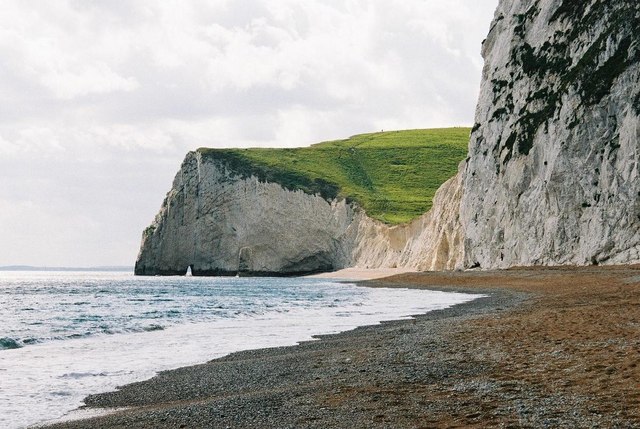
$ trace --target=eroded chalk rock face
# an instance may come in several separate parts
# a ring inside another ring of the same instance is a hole
[[[234,275],[238,273],[253,275],[298,274],[329,270],[347,265],[349,257],[341,252],[342,241],[355,216],[353,209],[344,202],[329,203],[319,196],[285,190],[278,184],[261,182],[254,177],[244,178],[229,169],[225,164],[192,151],[187,156],[153,224],[145,231],[136,267],[136,274],[184,274],[190,265],[194,275]]]
[[[463,250],[463,230],[460,217],[460,206],[463,193],[461,173],[452,178],[440,187],[435,196],[432,209],[420,218],[411,223],[407,243],[398,265],[402,267],[411,268],[421,271],[435,271],[452,270],[462,267],[464,255]]]
[[[278,184],[261,181],[252,176],[244,177],[230,168],[224,161],[192,151],[187,155],[153,224],[145,230],[135,272],[141,275],[183,275],[190,266],[194,275],[295,275],[354,267],[394,267],[439,268],[452,267],[448,252],[443,252],[439,240],[428,241],[429,231],[437,229],[443,240],[457,241],[455,227],[441,228],[448,218],[438,211],[437,217],[427,214],[410,224],[391,227],[368,217],[357,205],[341,200],[329,201],[320,196],[285,189]],[[458,179],[451,179],[452,186],[461,187]],[[457,208],[448,213],[457,221]],[[441,190],[435,200],[445,194]]]
[[[463,193],[461,207],[461,220],[464,231],[464,267],[500,268],[519,265],[626,263],[640,261],[640,181],[638,175],[640,142],[640,2],[633,0],[604,1],[600,0],[502,0],[483,48],[485,64],[475,126],[471,136],[469,159],[463,170]]]
[[[460,200],[462,193],[462,185],[459,174],[441,185],[434,198],[433,209],[408,224],[389,226],[369,218],[361,212],[357,222],[353,225],[358,229],[355,238],[349,241],[346,252],[351,254],[351,266],[366,268],[409,268],[417,270],[451,270],[461,266],[463,257],[461,229],[459,214]]]

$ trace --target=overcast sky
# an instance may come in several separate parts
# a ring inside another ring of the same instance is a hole
[[[0,265],[20,264],[62,266],[134,265],[142,230],[152,221],[186,152],[200,147],[301,146],[370,131],[472,125],[482,65],[480,46],[499,0],[281,0],[43,0],[39,1],[3,0],[0,6]]]

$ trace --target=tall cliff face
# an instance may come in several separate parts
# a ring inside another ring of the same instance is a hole
[[[193,151],[187,155],[153,224],[145,230],[135,272],[141,275],[183,275],[190,266],[195,275],[294,275],[353,267],[387,267],[438,268],[456,265],[447,260],[448,254],[430,244],[442,241],[422,240],[416,243],[413,237],[439,233],[447,240],[456,233],[441,227],[444,217],[434,220],[429,213],[409,224],[391,227],[368,217],[360,208],[343,200],[327,200],[321,196],[288,190],[278,184],[262,181],[253,176],[246,177],[229,167],[224,161]],[[433,202],[439,205],[443,194],[440,190]],[[457,220],[457,209],[445,213]],[[461,187],[457,181],[453,186]]]
[[[145,231],[136,267],[136,274],[184,274],[190,265],[195,275],[231,275],[239,272],[256,275],[264,275],[284,273],[293,274],[327,270],[344,266],[348,261],[340,248],[357,214],[344,202],[331,204],[319,196],[312,196],[299,191],[287,191],[277,184],[261,182],[254,177],[244,178],[228,168],[225,164],[203,156],[195,151],[187,155],[153,224]]]
[[[464,267],[498,268],[519,265],[544,265],[636,262],[640,260],[640,181],[638,175],[640,139],[640,4],[637,0],[501,0],[483,50],[485,66],[468,161],[462,170],[464,190],[461,205],[461,221],[464,232]]]

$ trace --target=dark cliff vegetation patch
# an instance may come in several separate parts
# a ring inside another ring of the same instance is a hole
[[[594,105],[600,102],[604,97],[608,95],[613,84],[620,74],[622,74],[632,62],[637,54],[637,51],[632,53],[630,49],[632,42],[631,37],[624,37],[619,43],[613,55],[606,60],[602,65],[598,66],[598,59],[607,45],[607,39],[603,38],[586,53],[578,64],[573,68],[569,74],[569,78],[575,77],[580,80],[580,85],[582,93],[582,99],[586,105]]]
[[[257,177],[260,181],[278,183],[285,188],[291,190],[300,190],[312,194],[318,194],[328,200],[338,197],[339,193],[339,187],[335,184],[328,181],[320,177],[310,177],[298,172],[291,170],[274,168],[271,166],[255,162],[247,154],[248,150],[224,149],[199,149],[200,152],[212,157],[215,160],[222,163],[231,171],[235,174],[244,178],[253,176]],[[285,158],[292,149],[281,149]],[[250,149],[253,150],[263,150],[261,149]]]
[[[439,186],[455,174],[459,163],[466,157],[470,128],[443,129],[396,131],[357,135],[348,139],[321,143],[309,147],[290,149],[197,149],[200,153],[214,161],[224,163],[231,171],[243,177],[256,176],[259,180],[278,183],[289,190],[300,190],[312,194],[319,194],[328,200],[338,197],[357,202],[370,216],[390,224],[407,222],[424,213],[431,207],[433,197]]]
[[[509,112],[506,108],[502,107],[497,109],[493,112],[492,119],[491,117],[490,122],[501,119],[501,118],[509,113]]]
[[[537,4],[533,4],[526,12],[522,14],[518,14],[514,16],[516,24],[514,28],[514,35],[520,37],[524,37],[526,32],[526,28],[527,24],[531,22],[539,15],[540,11]]]
[[[550,19],[551,24],[552,23],[559,20],[571,19],[574,23],[578,19],[585,15],[585,11],[589,5],[589,2],[584,0],[564,0],[558,7]]]
[[[509,82],[505,80],[494,79],[491,81],[493,85],[493,103],[495,104],[502,94],[504,92],[505,88],[509,87],[511,90],[513,87],[513,83],[509,83]]]
[[[527,156],[532,149],[535,136],[539,129],[555,116],[562,105],[562,97],[571,90],[577,91],[585,107],[598,104],[608,95],[617,78],[633,63],[640,61],[639,39],[637,30],[640,26],[640,5],[635,1],[610,2],[606,1],[563,0],[550,18],[550,23],[568,20],[572,24],[565,32],[557,31],[541,47],[535,48],[525,41],[528,27],[538,15],[539,11],[535,4],[525,13],[514,16],[514,37],[520,40],[512,51],[509,64],[515,72],[512,76],[512,81],[528,80],[537,91],[527,96],[527,103],[516,113],[512,102],[507,102],[506,98],[512,95],[510,90],[505,95],[502,81],[494,80],[494,98],[505,97],[505,101],[501,103],[493,114],[492,120],[503,118],[506,112],[516,114],[509,137],[505,142],[508,152],[504,162],[508,162],[516,152]],[[586,45],[587,48],[576,62],[571,54]],[[595,29],[601,29],[599,37],[594,39],[592,35]],[[569,124],[570,129],[579,124],[576,119]]]
[[[148,226],[143,232],[143,237],[152,236],[156,229],[156,226],[152,224],[153,225]]]

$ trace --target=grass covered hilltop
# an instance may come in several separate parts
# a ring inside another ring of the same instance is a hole
[[[252,148],[248,149],[217,149],[201,148],[197,150],[202,154],[227,163],[232,170],[246,177],[253,175],[262,180],[278,183],[289,189],[321,194],[325,198],[341,197],[358,203],[369,216],[390,224],[397,224],[407,222],[429,210],[435,193],[439,186],[455,174],[459,163],[466,157],[470,128],[447,128],[439,129],[396,131],[356,135],[348,139],[319,143],[305,148],[281,149]]]

